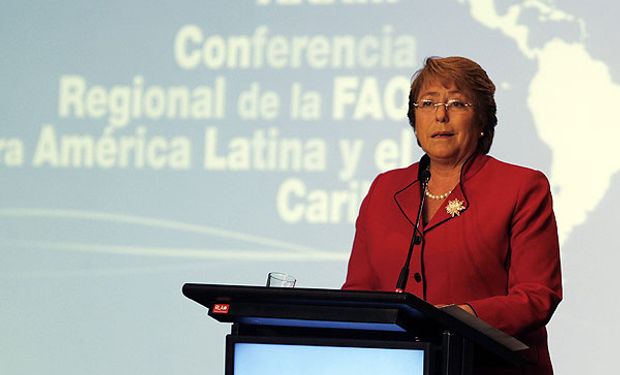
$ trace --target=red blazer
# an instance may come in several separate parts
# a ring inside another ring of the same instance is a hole
[[[526,374],[553,374],[548,352],[545,326],[562,298],[560,259],[556,224],[548,181],[541,172],[505,163],[485,155],[475,155],[465,164],[461,173],[461,181],[423,229],[424,239],[420,247],[416,246],[411,263],[407,291],[433,304],[469,304],[479,317],[493,326],[519,338],[532,348],[526,355],[536,363]],[[420,183],[417,179],[418,163],[405,168],[386,172],[376,178],[362,204],[356,224],[356,232],[344,289],[394,291],[398,276],[405,259],[412,234],[420,199]],[[451,216],[445,208],[449,201],[462,201],[463,208],[458,215]]]

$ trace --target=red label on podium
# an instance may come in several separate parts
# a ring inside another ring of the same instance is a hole
[[[214,304],[212,313],[213,312],[215,314],[228,314],[230,306],[228,305],[230,304]]]

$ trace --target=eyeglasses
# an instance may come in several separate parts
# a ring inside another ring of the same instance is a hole
[[[474,105],[471,103],[466,103],[460,100],[456,99],[452,99],[445,102],[435,102],[429,99],[424,99],[419,102],[413,104],[416,109],[424,113],[428,113],[435,112],[439,106],[444,106],[447,112],[458,113],[467,112]]]

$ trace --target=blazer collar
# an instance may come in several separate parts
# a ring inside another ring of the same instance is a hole
[[[425,232],[449,220],[456,218],[465,212],[469,207],[469,202],[467,198],[464,186],[468,180],[474,176],[485,165],[489,158],[488,156],[475,153],[467,160],[463,166],[459,183],[448,197],[444,201],[441,206],[425,227],[423,223],[419,223]],[[413,227],[415,223],[422,194],[421,185],[421,181],[417,180],[419,163],[414,166],[413,172],[417,179],[395,192],[394,199],[400,210]],[[454,208],[449,212],[446,208],[451,204]]]

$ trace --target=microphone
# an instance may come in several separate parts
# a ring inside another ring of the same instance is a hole
[[[407,256],[404,264],[402,268],[396,285],[395,292],[400,293],[404,292],[407,284],[409,273],[409,269],[414,246],[422,243],[422,234],[418,229],[420,220],[423,212],[423,207],[425,202],[426,192],[431,175],[429,170],[430,160],[426,153],[420,160],[418,172],[418,179],[421,184],[421,197],[416,220],[414,226],[413,234],[410,242]]]

